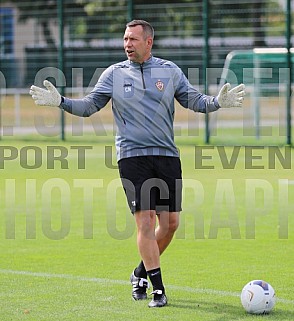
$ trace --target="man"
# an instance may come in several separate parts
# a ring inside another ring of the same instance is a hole
[[[154,31],[151,25],[143,20],[134,20],[126,25],[124,37],[124,49],[128,59],[107,68],[101,76],[92,92],[82,99],[71,99],[61,96],[53,85],[45,79],[44,84],[48,91],[32,85],[30,92],[36,104],[41,105],[58,106],[68,112],[83,117],[87,117],[103,108],[111,98],[114,117],[117,125],[116,146],[119,170],[128,203],[136,221],[137,231],[137,245],[142,260],[131,275],[132,295],[135,300],[147,299],[146,291],[149,286],[147,276],[153,285],[153,297],[148,307],[162,307],[166,305],[167,301],[160,268],[160,256],[169,245],[179,224],[179,214],[181,210],[181,199],[182,185],[181,166],[178,152],[174,142],[173,126],[174,112],[174,97],[183,107],[205,113],[228,107],[241,107],[245,93],[243,83],[229,91],[229,84],[224,85],[217,97],[209,96],[202,94],[192,87],[183,73],[174,63],[152,56],[151,51],[153,43]],[[156,229],[156,217],[159,223]]]

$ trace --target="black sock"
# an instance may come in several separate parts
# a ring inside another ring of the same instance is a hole
[[[161,290],[164,294],[165,292],[165,291],[162,280],[161,269],[159,268],[158,268],[148,271],[147,272],[148,275],[153,287],[153,291],[157,290]]]
[[[143,261],[141,261],[137,268],[136,268],[134,272],[136,277],[144,278],[147,279],[147,274]]]

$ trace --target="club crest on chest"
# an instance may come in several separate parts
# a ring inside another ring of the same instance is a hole
[[[155,84],[156,88],[160,91],[163,91],[164,89],[164,83],[160,80],[158,80]]]

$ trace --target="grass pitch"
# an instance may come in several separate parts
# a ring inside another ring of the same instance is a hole
[[[182,137],[177,140],[182,159],[184,182],[184,200],[180,227],[172,243],[161,259],[164,280],[170,305],[162,309],[148,309],[147,302],[134,302],[131,298],[130,273],[139,261],[136,245],[135,225],[126,204],[113,155],[105,151],[105,146],[112,146],[112,139],[105,137],[86,142],[70,141],[65,143],[55,140],[16,141],[6,139],[1,145],[5,159],[2,164],[0,187],[0,282],[1,286],[0,320],[188,320],[216,321],[245,320],[294,320],[293,276],[294,257],[293,150],[284,164],[275,156],[274,169],[268,147],[247,151],[242,146],[238,153],[234,147],[225,147],[222,151],[215,146],[201,150],[202,163],[195,162],[196,145]],[[254,316],[246,314],[241,305],[239,296],[243,286],[252,279],[264,279],[274,287],[278,300],[272,313],[266,316]],[[55,159],[52,166],[52,155],[48,159],[48,146],[54,147]],[[77,155],[80,146],[89,146],[84,155],[80,148],[80,159]],[[16,151],[15,159],[10,160],[12,150]],[[280,148],[281,155],[285,157],[285,150]]]

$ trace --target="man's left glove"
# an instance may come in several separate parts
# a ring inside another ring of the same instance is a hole
[[[57,90],[52,83],[45,79],[43,83],[47,90],[41,88],[33,85],[30,89],[30,94],[34,100],[36,105],[47,106],[57,107],[61,104],[62,98],[61,100],[61,96]]]
[[[226,83],[221,89],[217,97],[217,101],[221,108],[240,107],[242,107],[243,99],[244,101],[245,91],[245,85],[241,84],[237,86],[230,90],[231,87],[229,83]]]

